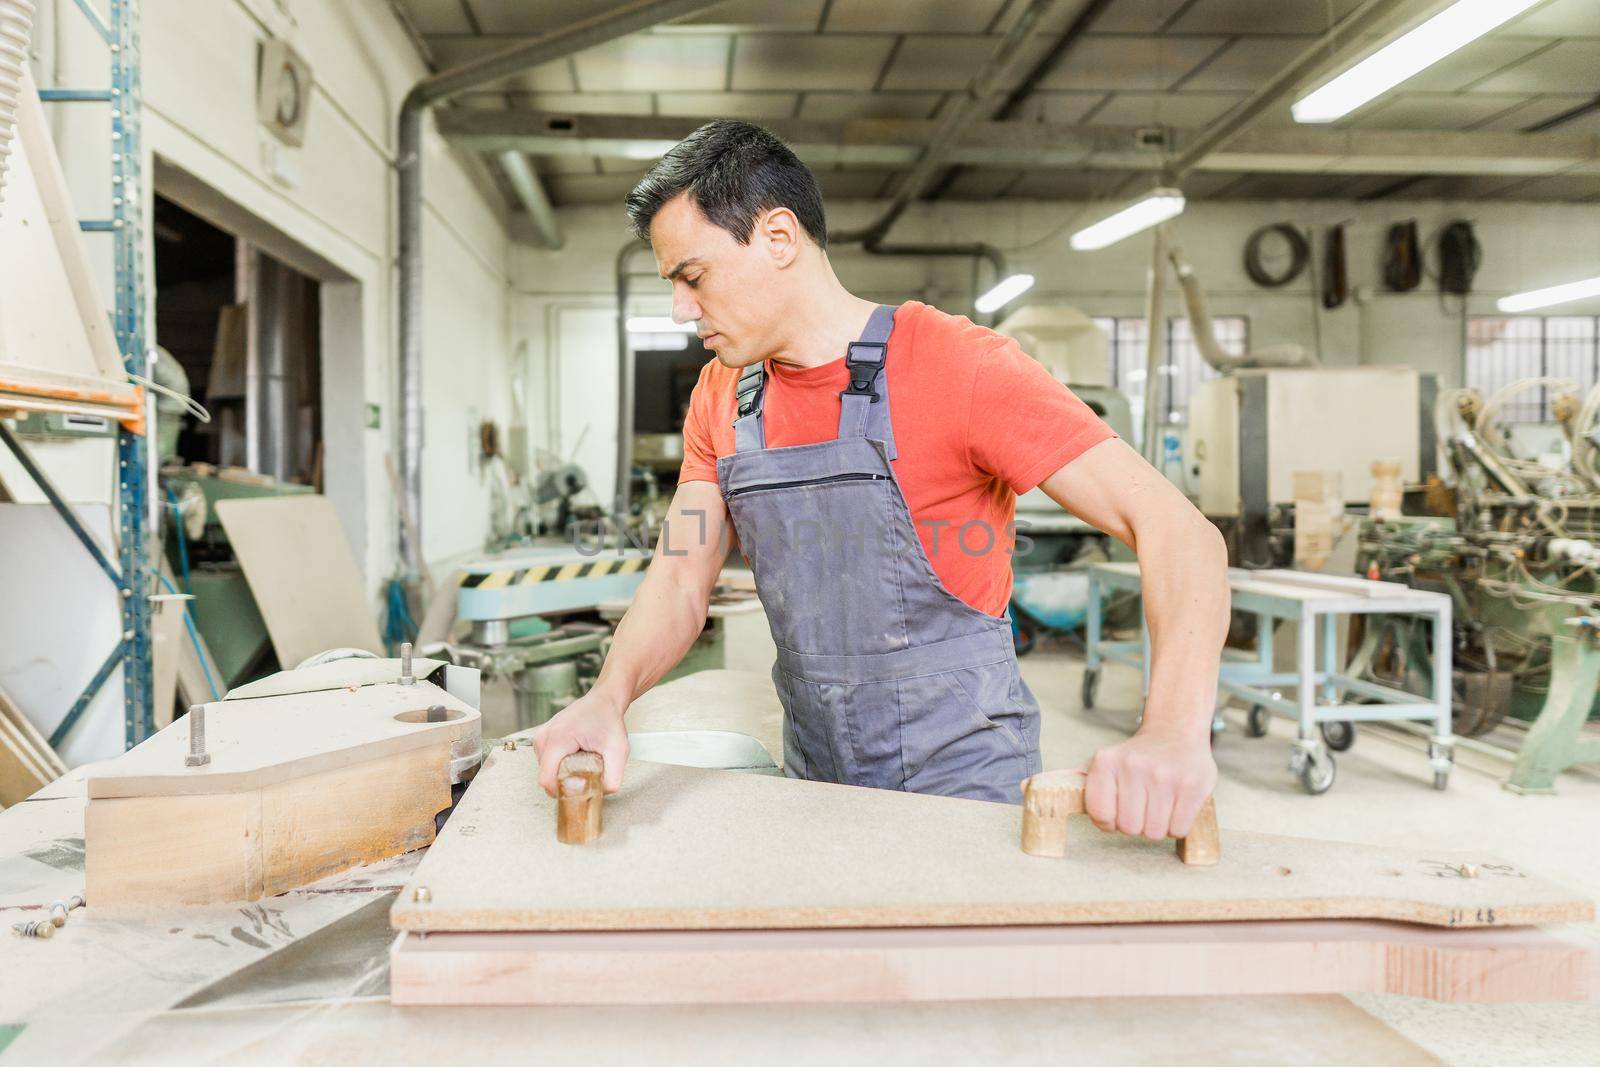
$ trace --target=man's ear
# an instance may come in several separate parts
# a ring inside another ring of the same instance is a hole
[[[762,240],[773,265],[779,269],[787,268],[798,257],[804,237],[804,231],[792,210],[780,207],[769,210],[757,218],[754,234]]]

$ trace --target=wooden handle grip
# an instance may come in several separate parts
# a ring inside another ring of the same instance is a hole
[[[1068,816],[1085,812],[1083,772],[1075,771],[1055,771],[1033,776],[1024,783],[1021,848],[1027,854],[1048,857],[1060,857],[1066,854]],[[1216,864],[1220,858],[1220,844],[1213,797],[1207,797],[1188,835],[1176,841],[1176,851],[1180,860],[1187,865],[1207,866]]]
[[[564,757],[558,767],[556,837],[559,842],[569,844],[585,844],[597,840],[602,830],[603,780],[603,758],[595,753],[579,751]]]

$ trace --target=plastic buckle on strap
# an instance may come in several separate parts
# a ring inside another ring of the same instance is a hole
[[[857,341],[849,344],[845,361],[850,378],[850,386],[839,395],[860,395],[870,397],[870,402],[875,403],[881,399],[875,388],[876,382],[885,364],[887,344],[880,342],[867,342]]]
[[[758,404],[764,385],[764,369],[762,364],[758,363],[747,369],[742,373],[736,386],[737,409],[739,417],[744,417],[752,413]]]

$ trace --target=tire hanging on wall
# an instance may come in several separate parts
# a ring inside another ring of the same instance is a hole
[[[1261,227],[1250,235],[1245,247],[1244,267],[1250,278],[1262,287],[1275,288],[1285,285],[1297,278],[1306,268],[1310,254],[1310,246],[1306,237],[1294,226],[1286,222]],[[1262,245],[1271,236],[1278,236],[1288,243],[1290,254],[1290,263],[1282,272],[1273,275],[1262,261]]]

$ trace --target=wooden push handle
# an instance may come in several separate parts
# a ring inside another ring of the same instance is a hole
[[[1075,770],[1048,772],[1030,777],[1023,785],[1022,850],[1031,855],[1062,858],[1066,853],[1068,816],[1085,812],[1083,773]],[[1207,866],[1216,864],[1220,858],[1220,845],[1213,798],[1208,796],[1197,816],[1189,834],[1176,842],[1177,856],[1186,865]]]
[[[595,753],[580,751],[564,757],[558,767],[556,837],[559,842],[569,844],[585,844],[597,840],[602,830],[603,778],[603,758]]]

